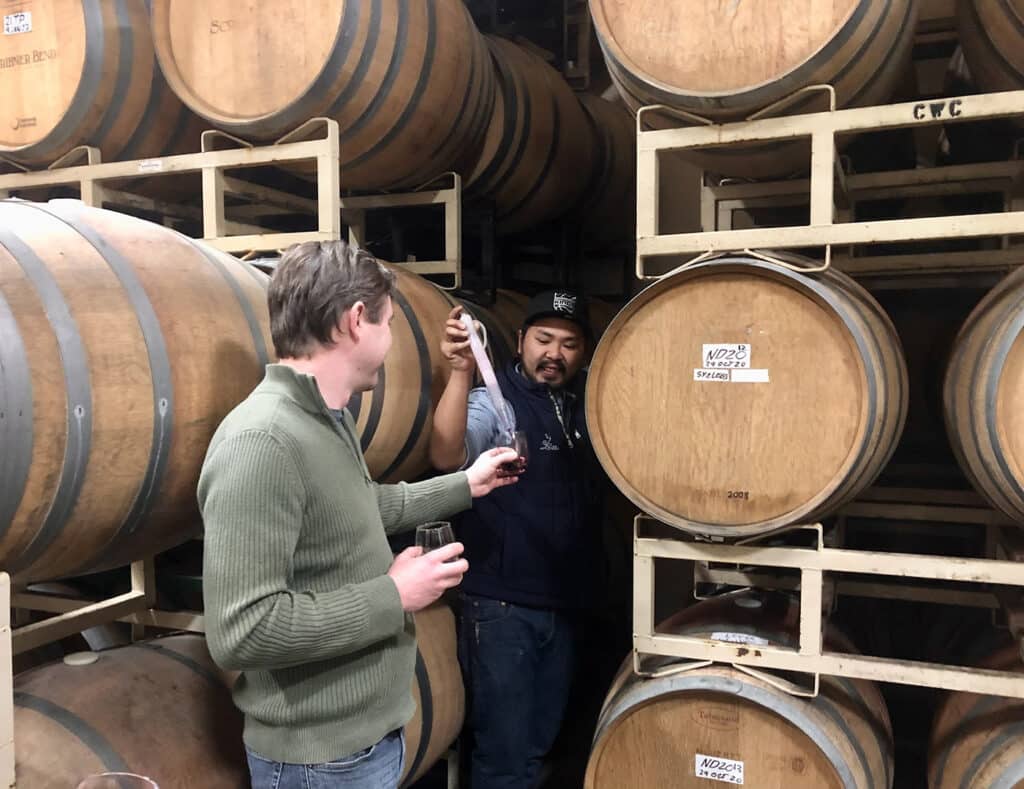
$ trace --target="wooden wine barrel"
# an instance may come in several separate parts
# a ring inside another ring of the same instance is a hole
[[[264,273],[164,227],[114,212],[88,208],[77,201],[61,200],[46,204],[0,201],[0,415],[0,564],[0,568],[25,581],[87,573],[120,565],[181,543],[197,532],[200,524],[195,491],[206,447],[219,422],[259,382],[271,348]]]
[[[500,233],[514,233],[555,218],[572,209],[587,187],[586,174],[591,171],[595,157],[594,144],[585,113],[564,78],[538,56],[504,39],[487,37],[497,74],[497,96],[479,158],[466,177],[466,184],[478,195],[483,195],[494,201],[496,226]]]
[[[740,120],[810,85],[826,84],[834,86],[838,107],[863,106],[886,102],[901,75],[910,53],[917,12],[915,0],[814,0],[802,3],[721,3],[716,0],[700,0],[683,4],[646,0],[626,4],[613,0],[590,0],[590,7],[609,72],[626,105],[635,113],[640,106],[662,104],[722,122]],[[793,159],[793,147],[773,143],[694,154],[689,158],[716,172],[744,177],[774,176],[810,163]],[[821,100],[800,99],[786,109],[787,114],[822,109]]]
[[[957,4],[957,21],[962,51],[974,81],[980,90],[989,92],[1019,90],[1024,89],[1024,0],[961,0]]]
[[[944,389],[944,403],[947,432],[957,459],[974,487],[994,505],[1014,520],[1024,522],[1024,421],[1020,414],[1020,396],[1024,389],[1024,335],[1021,331],[1024,318],[1024,271],[1017,271],[1008,276],[985,296],[970,315],[958,334],[947,370]]]
[[[933,727],[929,752],[928,771],[930,789],[1015,789],[1024,781],[1024,700],[959,692],[949,695],[938,710]],[[1024,673],[1018,645],[1010,645],[992,655],[981,664],[986,668]]]
[[[595,166],[587,192],[588,197],[579,209],[584,231],[583,240],[586,248],[593,249],[619,242],[627,242],[635,238],[636,214],[636,127],[634,116],[621,104],[605,100],[593,94],[581,93],[579,99],[588,117],[595,139]]]
[[[230,677],[222,673],[211,660],[202,636],[177,635],[95,653],[96,661],[86,665],[50,664],[18,675],[14,682],[16,784],[37,789],[68,789],[89,775],[109,771],[125,771],[149,776],[162,787],[207,787],[211,789],[242,789],[250,784],[241,736],[242,720],[230,697]]]
[[[413,783],[441,758],[457,737],[463,725],[465,713],[465,692],[457,655],[455,620],[450,609],[443,602],[437,602],[415,614],[417,637],[417,653],[413,694],[416,705],[416,713],[405,729],[406,741],[406,757],[403,770],[402,785],[407,786]]]
[[[587,391],[587,419],[595,451],[609,477],[639,508],[672,525],[699,534],[736,537],[765,533],[792,523],[813,521],[846,501],[872,481],[892,452],[903,427],[907,400],[907,377],[898,339],[888,319],[871,296],[850,278],[833,270],[811,276],[748,254],[720,256],[682,271],[645,289],[619,312],[601,339],[591,365]],[[810,260],[771,253],[780,261],[809,267]]]
[[[791,695],[760,679],[723,664],[655,678],[641,678],[634,674],[629,658],[613,683],[600,716],[585,777],[585,789],[626,789],[669,786],[679,789],[702,789],[741,776],[743,786],[795,789],[890,789],[893,784],[893,750],[891,728],[885,704],[875,684],[866,681],[822,676],[819,695],[813,699]],[[682,611],[658,627],[658,631],[748,645],[797,646],[798,607],[781,598],[739,593],[700,603]],[[839,633],[828,631],[826,645],[846,651],[853,649]],[[697,767],[717,765],[720,778],[697,777]],[[647,668],[668,668],[668,659]]]
[[[194,0],[153,0],[153,35],[159,62],[172,88],[189,107],[218,127],[245,138],[273,141],[316,116],[334,118],[340,125],[342,188],[378,188],[420,185],[446,171],[463,168],[462,158],[472,156],[490,118],[494,95],[494,74],[487,49],[461,0],[422,2],[391,0],[254,3],[243,6]]]
[[[144,0],[34,0],[3,11],[8,24],[23,31],[0,36],[0,153],[30,165],[49,164],[76,146],[88,144],[100,148],[105,161],[131,159],[198,150],[202,125],[198,118],[185,108],[167,85],[157,67],[151,39],[147,6]]]

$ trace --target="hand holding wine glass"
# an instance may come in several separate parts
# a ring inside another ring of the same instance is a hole
[[[450,542],[427,550],[419,544],[407,548],[396,556],[387,574],[395,584],[403,610],[413,612],[420,610],[435,601],[446,590],[459,584],[468,567],[468,562],[462,557],[463,545],[458,542]],[[429,540],[426,536],[418,539]]]
[[[454,542],[454,535],[450,522],[437,521],[419,525],[416,530],[416,545],[422,548],[424,554]]]
[[[487,495],[495,488],[516,483],[519,477],[500,473],[501,464],[516,462],[518,457],[516,451],[506,446],[501,446],[483,452],[466,471],[470,489],[471,496],[475,498]]]
[[[529,452],[526,431],[516,430],[510,434],[506,434],[501,438],[502,446],[511,447],[516,453],[516,459],[502,464],[499,468],[498,473],[500,477],[517,477],[526,471],[529,459]]]

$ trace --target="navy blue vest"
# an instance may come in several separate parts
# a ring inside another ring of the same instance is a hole
[[[577,375],[570,390],[564,390],[561,425],[548,386],[530,381],[513,364],[496,373],[503,393],[515,410],[518,429],[526,431],[529,451],[529,465],[516,484],[494,490],[489,495],[474,500],[473,508],[460,517],[460,534],[470,566],[461,586],[465,592],[528,606],[548,608],[583,608],[592,591],[601,528],[595,516],[595,459],[588,436],[583,409],[584,374]]]

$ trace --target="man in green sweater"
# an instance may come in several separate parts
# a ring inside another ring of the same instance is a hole
[[[474,498],[517,479],[498,476],[498,466],[517,457],[512,449],[489,450],[465,471],[413,484],[379,485],[371,480],[347,403],[353,395],[373,388],[391,343],[393,275],[368,253],[338,241],[301,243],[283,254],[268,292],[272,336],[278,357],[254,392],[225,418],[210,443],[197,492],[205,527],[204,594],[207,637],[212,656],[223,669],[241,671],[234,689],[235,702],[245,716],[244,740],[254,789],[310,789],[314,787],[397,787],[404,757],[403,728],[415,711],[411,691],[415,657],[415,632],[411,615],[459,583],[468,566],[458,542],[425,554],[413,547],[393,558],[386,536],[467,509]]]

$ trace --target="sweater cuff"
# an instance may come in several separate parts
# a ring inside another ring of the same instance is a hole
[[[390,575],[383,575],[369,581],[362,585],[366,600],[368,615],[366,630],[366,643],[373,643],[400,634],[405,628],[405,617],[397,587]]]
[[[472,499],[468,477],[465,471],[458,471],[453,474],[453,476],[460,478],[460,484],[456,486],[455,493],[457,498],[455,503],[458,508],[455,512],[460,512],[472,508]]]

